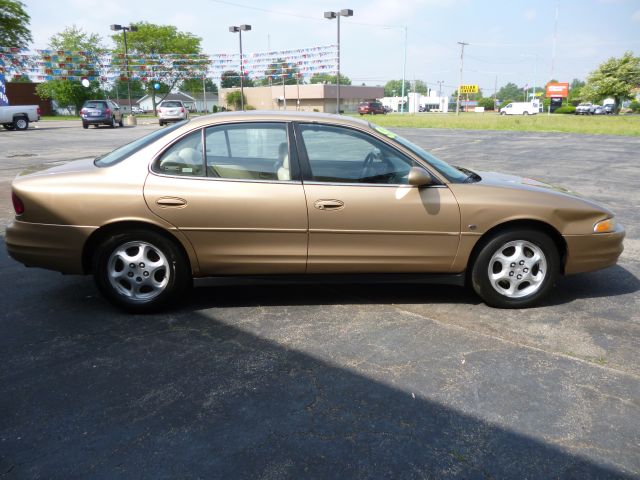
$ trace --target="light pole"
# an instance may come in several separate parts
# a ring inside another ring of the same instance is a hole
[[[239,40],[240,62],[240,81],[241,103],[241,109],[244,110],[243,78],[244,74],[243,67],[243,61],[242,38],[242,31],[251,31],[251,25],[243,24],[239,26],[230,26],[228,30],[232,33],[239,33]]]
[[[130,110],[129,114],[132,115],[133,113],[131,99],[130,78],[128,58],[128,52],[126,32],[129,31],[134,32],[138,30],[138,27],[134,25],[127,26],[123,26],[118,24],[113,24],[109,27],[114,31],[123,31],[124,43],[125,65],[127,78],[128,96],[129,110]]]
[[[349,9],[343,9],[339,11],[328,11],[324,12],[324,18],[331,20],[335,18],[337,21],[337,77],[336,82],[337,86],[336,93],[336,112],[339,116],[340,112],[340,16],[348,17],[353,16],[353,10]]]

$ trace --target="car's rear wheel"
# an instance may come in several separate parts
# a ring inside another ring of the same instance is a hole
[[[118,122],[119,127],[123,127],[124,126],[123,117],[124,116],[121,116],[119,121]]]
[[[474,290],[490,306],[501,308],[525,308],[531,306],[545,296],[555,283],[560,267],[560,259],[557,247],[551,238],[543,232],[535,230],[510,230],[495,235],[486,242],[481,249],[472,268],[471,277]]]
[[[93,259],[94,278],[99,289],[108,300],[121,308],[134,313],[148,313],[176,303],[191,285],[192,280],[188,261],[171,240],[155,232],[143,230],[130,231],[108,237],[98,248]]]
[[[109,124],[110,128],[115,128],[116,124],[116,122],[115,117],[112,116],[110,126]]]
[[[28,128],[29,122],[27,118],[23,116],[21,116],[15,118],[13,124],[16,130],[27,130]]]
[[[88,129],[88,124],[85,122],[83,122],[82,125],[84,129]]]
[[[161,120],[160,119],[159,124],[160,126],[164,126],[164,122]]]

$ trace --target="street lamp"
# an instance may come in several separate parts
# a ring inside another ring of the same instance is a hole
[[[241,109],[244,110],[243,78],[244,74],[243,67],[243,62],[242,39],[242,31],[251,31],[251,25],[243,24],[239,26],[230,26],[228,30],[232,33],[239,33],[239,40],[240,62],[240,81],[241,103]]]
[[[123,26],[118,24],[113,24],[109,27],[114,31],[123,31],[124,42],[125,64],[127,78],[128,96],[129,110],[130,110],[129,114],[132,115],[133,112],[132,107],[131,99],[130,78],[128,58],[128,52],[126,32],[129,31],[134,32],[138,30],[138,27],[134,25],[127,26]]]
[[[324,12],[324,18],[331,20],[332,19],[337,19],[337,81],[336,79],[337,86],[336,97],[337,95],[336,104],[336,113],[340,114],[340,16],[348,17],[353,16],[353,10],[349,9],[343,9],[335,12],[333,11],[328,11]]]

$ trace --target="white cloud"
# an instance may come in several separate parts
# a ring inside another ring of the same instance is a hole
[[[631,20],[635,23],[640,23],[640,10],[636,10],[631,16]]]

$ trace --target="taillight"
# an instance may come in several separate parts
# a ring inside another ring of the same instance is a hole
[[[184,107],[181,107],[181,111],[183,114],[185,110]]]
[[[42,115],[42,111],[40,107],[38,107],[37,110],[37,115],[40,116]]]
[[[13,205],[16,215],[20,215],[24,213],[24,205],[22,201],[15,193],[16,192],[12,192],[12,201]]]
[[[109,108],[107,108],[104,113],[106,114],[104,115],[109,115],[111,112]]]

